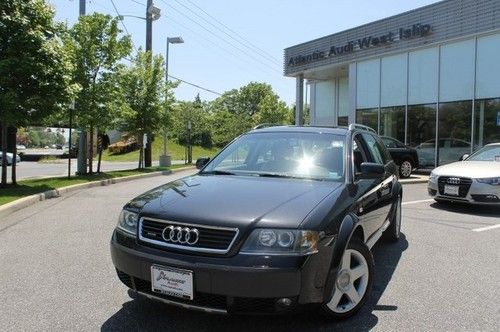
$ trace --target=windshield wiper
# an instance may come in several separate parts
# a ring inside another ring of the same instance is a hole
[[[201,174],[216,175],[235,175],[237,174],[228,171],[218,170],[213,170],[211,171],[207,171],[201,172]]]
[[[284,178],[302,179],[318,181],[323,181],[323,179],[316,178],[304,176],[291,175],[287,174],[279,173],[255,173],[251,175],[253,175],[261,177],[265,177]]]

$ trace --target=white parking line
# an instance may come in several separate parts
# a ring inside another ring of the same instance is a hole
[[[426,199],[424,200],[420,200],[405,202],[402,203],[402,205],[406,205],[415,204],[419,203],[430,202],[434,201],[434,199]]]
[[[489,230],[497,228],[500,228],[500,224],[496,224],[498,225],[494,225],[480,228],[472,229],[472,231],[476,232],[480,232]]]

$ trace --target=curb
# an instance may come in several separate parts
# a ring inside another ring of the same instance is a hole
[[[41,201],[59,197],[64,194],[79,190],[125,182],[139,179],[172,174],[182,171],[193,169],[195,169],[194,166],[179,168],[172,170],[152,172],[150,173],[133,175],[117,178],[108,179],[72,185],[51,190],[21,198],[7,204],[0,206],[0,218],[3,218],[15,212]]]
[[[401,180],[400,178],[399,182],[403,185],[408,184],[410,184],[427,183],[428,181],[428,177],[418,177],[420,178],[412,179],[405,179]]]

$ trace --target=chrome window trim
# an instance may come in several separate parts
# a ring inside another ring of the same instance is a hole
[[[147,217],[141,217],[139,220],[138,235],[139,239],[144,242],[149,243],[163,247],[195,252],[210,253],[221,254],[225,254],[229,252],[236,240],[239,234],[239,229],[235,228],[214,226],[177,222],[173,221],[155,218]],[[191,247],[182,245],[178,245],[150,239],[142,236],[142,231],[143,223],[144,219],[162,223],[175,225],[196,227],[220,230],[232,231],[236,232],[232,240],[227,249],[219,249],[203,248]]]

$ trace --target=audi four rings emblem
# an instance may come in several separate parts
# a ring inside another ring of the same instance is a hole
[[[193,245],[197,243],[199,239],[199,231],[195,228],[182,227],[178,226],[174,226],[170,225],[165,228],[162,233],[162,236],[165,241],[178,244],[184,244]]]
[[[460,184],[460,178],[452,177],[447,179],[447,183],[452,184]]]

